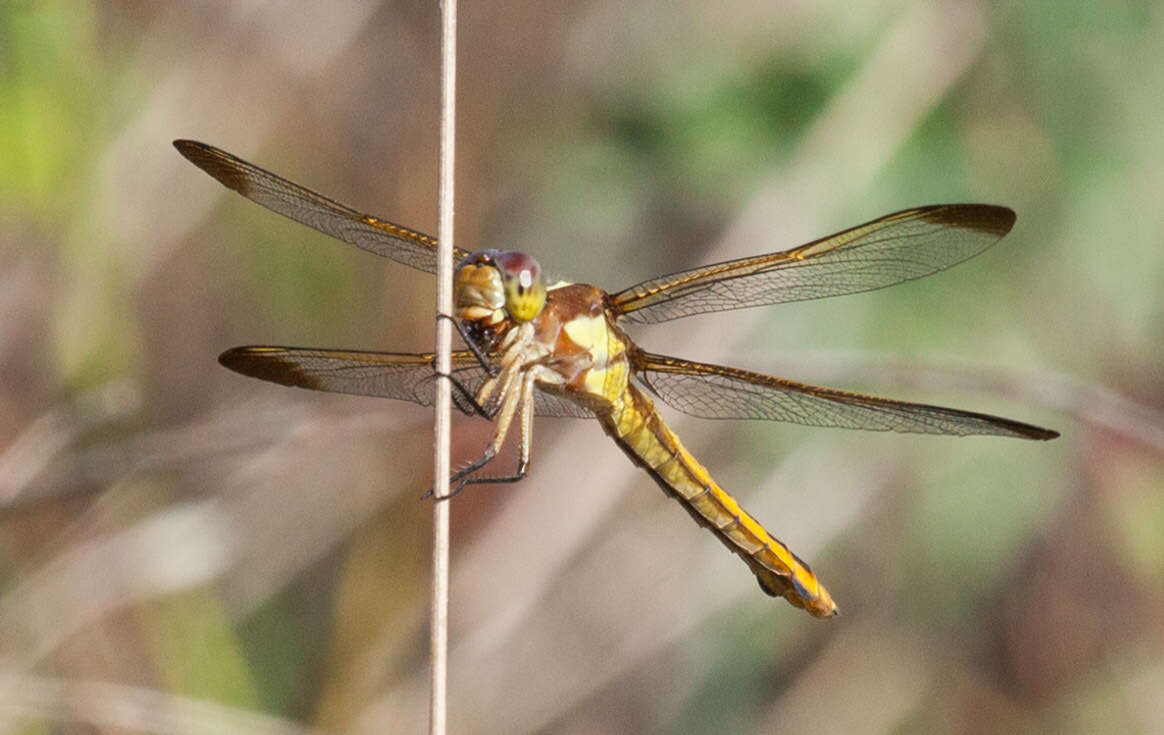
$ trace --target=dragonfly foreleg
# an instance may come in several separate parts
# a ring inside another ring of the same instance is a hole
[[[492,410],[478,401],[476,395],[460,380],[455,375],[448,373],[443,373],[436,369],[434,357],[433,377],[449,379],[451,385],[457,392],[458,396],[455,400],[459,408],[466,409],[466,413],[471,413],[491,420],[496,414],[497,408],[493,406]]]
[[[440,313],[437,316],[437,321],[444,319],[450,321],[466,345],[473,354],[483,369],[491,376],[496,376],[500,371],[500,367],[490,362],[477,343],[468,332],[462,323],[451,315]]]

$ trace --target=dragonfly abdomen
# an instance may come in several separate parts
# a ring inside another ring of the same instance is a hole
[[[635,462],[648,471],[666,493],[680,502],[696,521],[713,532],[728,548],[741,557],[756,575],[761,588],[769,595],[785,597],[790,603],[820,617],[836,615],[836,607],[827,591],[807,565],[768,532],[711,478],[707,470],[686,450],[655,409],[651,400],[633,385],[627,385],[621,396],[613,402],[612,410],[599,415],[604,428]]]

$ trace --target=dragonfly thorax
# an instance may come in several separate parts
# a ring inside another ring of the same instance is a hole
[[[533,320],[541,311],[546,301],[546,287],[540,264],[530,255],[516,251],[483,250],[472,253],[459,263],[454,278],[454,295],[458,318],[473,332],[480,334],[483,338],[494,337],[505,331],[510,324],[520,324]]]

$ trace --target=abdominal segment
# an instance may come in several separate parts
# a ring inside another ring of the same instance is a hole
[[[792,604],[820,618],[837,614],[836,605],[810,568],[783,544],[772,536],[710,477],[706,469],[691,456],[655,410],[652,402],[633,385],[626,385],[624,392],[613,403],[612,410],[598,415],[604,428],[634,461],[648,471],[667,494],[679,501],[697,522],[713,531],[726,546],[742,558],[756,576],[762,589],[769,595],[784,597]]]

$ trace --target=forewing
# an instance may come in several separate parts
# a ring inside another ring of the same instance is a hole
[[[896,213],[787,251],[723,262],[652,279],[623,290],[612,297],[613,310],[633,323],[655,323],[697,314],[814,299],[873,290],[929,275],[980,254],[1010,231],[1016,214],[1006,207],[976,204],[926,206]]]
[[[365,250],[430,273],[436,273],[436,238],[360,212],[254,165],[213,146],[190,140],[175,140],[174,145],[182,155],[228,188],[281,215]],[[454,258],[457,262],[469,254],[465,251],[455,248]]]
[[[996,416],[924,404],[906,402],[828,388],[818,387],[740,369],[700,363],[639,352],[636,356],[636,375],[650,390],[675,409],[697,417],[719,419],[765,419],[812,426],[949,435],[993,435],[1045,440],[1058,436],[1058,432]]]
[[[221,354],[218,361],[227,368],[245,375],[280,384],[322,391],[405,400],[425,406],[433,405],[435,390],[434,354],[430,353],[400,353],[265,346],[248,346],[231,349]],[[471,351],[459,351],[452,354],[451,374],[468,393],[475,394],[487,376]],[[544,416],[569,417],[590,417],[593,413],[563,397],[535,391],[535,413]],[[475,413],[465,394],[454,388],[452,395],[457,408],[468,414]]]

